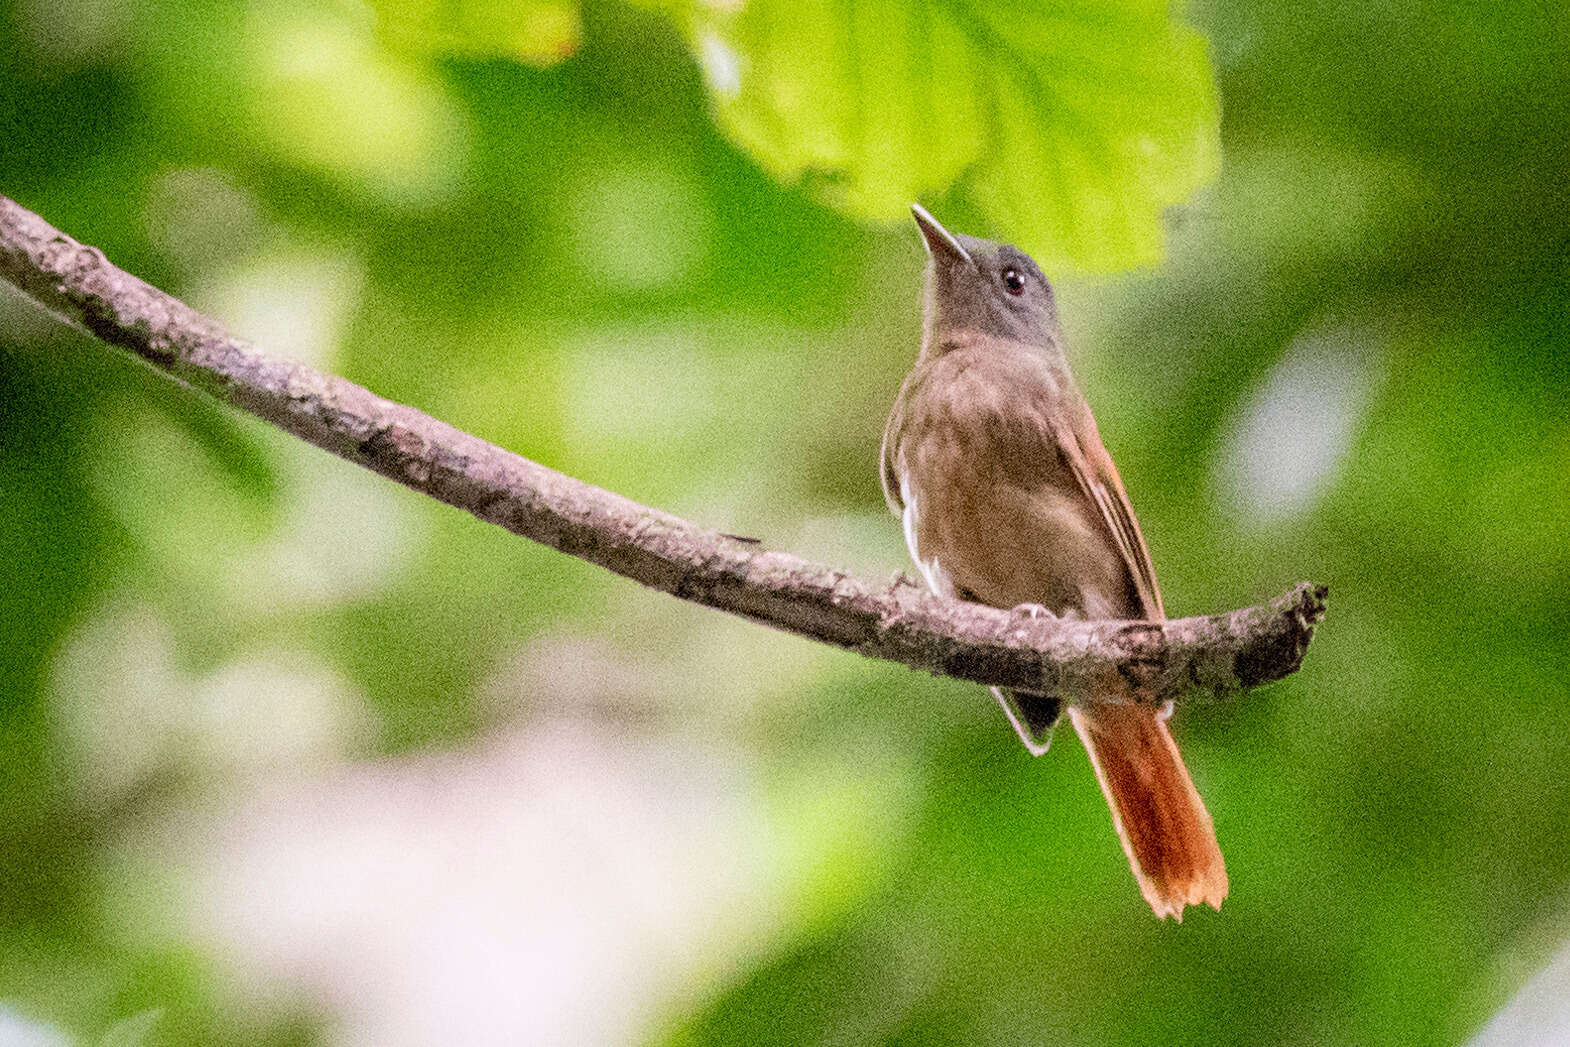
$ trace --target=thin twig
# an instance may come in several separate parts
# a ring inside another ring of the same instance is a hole
[[[218,323],[110,264],[99,250],[72,240],[12,201],[0,196],[0,275],[49,311],[196,388],[318,446],[474,516],[662,591],[845,649],[956,679],[1055,692],[1068,701],[1111,700],[1162,702],[1194,692],[1218,696],[1279,679],[1297,669],[1324,609],[1325,589],[1304,583],[1266,605],[1216,615],[1155,623],[1034,619],[992,608],[939,598],[902,581],[879,585],[700,526],[563,475],[345,380],[257,349],[227,334]]]

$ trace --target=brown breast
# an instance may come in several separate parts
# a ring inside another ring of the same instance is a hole
[[[1097,508],[1085,497],[1055,437],[1050,412],[1083,408],[1071,379],[1037,351],[988,341],[965,346],[921,362],[905,384],[891,419],[886,451],[888,480],[901,485],[912,555],[922,564],[935,565],[961,595],[1000,607],[1037,602],[1057,614],[1076,613],[1092,618],[1140,616],[1130,574]]]

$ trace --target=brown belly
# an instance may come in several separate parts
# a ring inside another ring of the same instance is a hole
[[[1091,618],[1141,617],[1131,574],[1100,511],[1084,494],[1057,441],[1053,419],[1074,406],[1077,395],[1041,354],[987,343],[951,352],[917,367],[896,404],[892,460],[907,511],[906,532],[911,551],[937,589],[945,579],[956,594],[999,607],[1036,603],[1059,615],[1076,613]]]
[[[916,506],[914,553],[925,562],[935,561],[960,595],[1001,608],[1036,602],[1058,615],[1077,614],[1091,618],[1124,616],[1129,613],[1126,570],[1110,537],[1066,469],[1057,470],[1067,486],[1045,481],[1026,487],[997,471],[956,462],[954,468],[924,468],[918,461],[911,470],[910,487]]]

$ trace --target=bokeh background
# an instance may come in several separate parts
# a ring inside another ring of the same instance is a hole
[[[1235,702],[1182,707],[1176,729],[1215,820],[1234,884],[1224,910],[1158,924],[1138,896],[1083,752],[1069,735],[1032,761],[984,690],[876,664],[670,600],[448,510],[204,401],[0,292],[0,1044],[1420,1044],[1562,1042],[1570,934],[1570,354],[1570,11],[1563,4],[1200,0],[1180,14],[1137,0],[998,10],[960,0],[801,4],[333,3],[326,0],[0,0],[0,191],[270,350],[294,354],[577,476],[714,526],[878,578],[906,565],[874,468],[882,421],[918,340],[919,240],[897,212],[916,193],[953,225],[1030,245],[1056,274],[1075,363],[1139,511],[1174,616],[1252,604],[1306,578],[1331,586],[1331,613],[1299,675]]]

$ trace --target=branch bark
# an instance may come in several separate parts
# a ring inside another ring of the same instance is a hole
[[[340,378],[264,352],[226,333],[218,323],[109,263],[98,249],[77,242],[9,199],[0,196],[0,275],[49,311],[175,378],[356,464],[487,521],[661,591],[864,655],[967,681],[1054,692],[1071,702],[1091,699],[1160,703],[1196,692],[1219,697],[1282,678],[1297,669],[1325,608],[1326,589],[1305,583],[1267,604],[1219,615],[1157,622],[1036,620],[992,608],[939,598],[903,580],[881,585],[719,533],[566,476]]]

